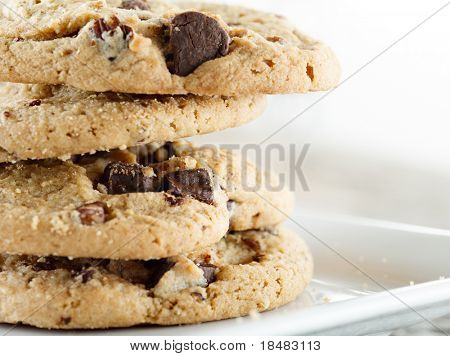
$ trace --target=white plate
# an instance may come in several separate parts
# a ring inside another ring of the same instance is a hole
[[[447,231],[359,218],[322,216],[303,212],[300,219],[298,212],[287,225],[297,231],[307,240],[313,251],[316,269],[315,280],[304,294],[294,302],[277,310],[260,314],[256,316],[190,326],[168,327],[141,327],[103,331],[75,332],[63,332],[40,330],[29,327],[19,326],[9,331],[9,335],[49,334],[68,335],[72,334],[145,335],[209,335],[324,334],[370,334],[386,332],[443,316],[450,313],[450,279],[443,278],[450,275],[450,260],[447,255],[450,248],[450,238]],[[10,326],[2,325],[0,332],[5,332]],[[297,222],[310,232],[304,232]]]

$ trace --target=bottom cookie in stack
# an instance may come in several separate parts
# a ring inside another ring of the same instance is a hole
[[[216,244],[194,252],[164,259],[147,261],[54,257],[40,257],[0,254],[0,322],[28,324],[44,328],[67,329],[84,329],[122,327],[144,324],[175,325],[196,323],[243,316],[255,311],[260,312],[276,308],[293,300],[301,293],[312,278],[312,258],[307,246],[298,236],[284,228],[270,231],[254,230],[230,233]]]

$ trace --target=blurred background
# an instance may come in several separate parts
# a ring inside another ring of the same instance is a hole
[[[442,229],[450,229],[450,40],[450,6],[438,13],[371,63],[367,63],[444,5],[444,1],[385,1],[265,0],[250,0],[244,1],[228,0],[227,3],[244,5],[285,15],[303,31],[331,46],[337,54],[342,66],[342,81],[355,74],[334,91],[265,143],[311,145],[302,167],[310,189],[308,193],[297,187],[298,207],[306,211],[318,210],[332,214],[349,214]],[[199,138],[198,142],[241,143],[261,143],[280,127],[319,99],[325,93],[313,93],[306,95],[289,95],[270,97],[268,110],[261,118],[246,126]],[[284,172],[289,170],[289,162],[271,162],[273,170]]]

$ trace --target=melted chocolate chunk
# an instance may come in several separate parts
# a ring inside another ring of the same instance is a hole
[[[228,200],[227,203],[227,210],[230,212],[232,212],[234,209],[236,205],[235,201],[231,200]]]
[[[104,172],[99,181],[99,183],[106,186],[108,194],[122,194],[140,192],[154,192],[159,191],[159,183],[157,177],[149,177],[144,174],[142,165],[137,164],[126,164],[118,162],[112,162],[106,166]]]
[[[156,286],[160,280],[164,275],[167,272],[175,265],[175,263],[166,259],[161,259],[159,260],[150,260],[145,262],[145,266],[153,271],[152,272],[152,273],[146,284],[146,288],[150,289]]]
[[[177,197],[189,196],[202,202],[212,205],[213,203],[213,191],[211,179],[208,173],[205,169],[192,169],[190,170],[184,170],[167,173],[163,179],[163,190],[168,193]]]
[[[143,284],[148,290],[156,286],[156,285],[166,272],[170,270],[174,265],[174,263],[166,259],[161,259],[159,260],[140,261],[136,260],[125,261],[121,260],[111,260],[106,267],[108,271],[117,275],[133,284]]]
[[[48,258],[46,258],[37,262],[32,265],[32,270],[36,272],[43,271],[49,271],[57,269],[50,257]]]
[[[208,285],[216,281],[215,270],[216,272],[217,266],[214,265],[209,263],[199,262],[201,263],[197,263],[197,265],[203,272],[203,274],[206,280]]]
[[[100,39],[104,40],[103,33],[113,33],[119,27],[122,31],[124,40],[128,40],[132,37],[133,33],[133,29],[126,25],[121,24],[119,19],[115,16],[112,16],[109,23],[108,23],[102,18],[95,21],[93,27],[93,31],[96,37]]]
[[[199,12],[190,11],[176,15],[171,21],[169,45],[169,61],[168,65],[172,73],[181,76],[186,76],[193,72],[200,65],[205,62],[227,54],[229,49],[230,38],[228,34],[215,19]]]
[[[79,272],[83,270],[92,266],[97,266],[101,265],[102,260],[98,260],[87,258],[77,258],[72,260],[62,257],[57,257],[49,256],[47,257],[38,258],[40,259],[32,265],[32,269],[37,272],[42,271],[49,271],[59,269],[64,269],[73,272]]]
[[[93,202],[95,203],[86,204],[77,208],[82,225],[91,225],[104,223],[106,220],[106,207],[104,203],[100,202]]]
[[[256,240],[251,238],[243,238],[242,241],[244,244],[252,250],[256,252],[257,252],[261,251],[261,247],[259,241]]]
[[[150,10],[150,9],[148,5],[145,1],[139,0],[123,0],[121,5],[120,8],[134,10]]]
[[[131,260],[127,261],[123,260],[110,260],[106,268],[109,272],[113,273],[130,282],[134,284],[142,284],[146,285],[152,274],[152,270],[146,267],[144,261]]]
[[[82,282],[84,284],[86,283],[93,278],[94,272],[94,270],[85,270],[80,273]]]
[[[165,194],[164,198],[170,205],[171,206],[178,206],[182,204],[184,200],[184,198],[182,197],[177,197],[172,195],[166,194]]]

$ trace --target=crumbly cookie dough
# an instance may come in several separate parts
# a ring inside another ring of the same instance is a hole
[[[169,325],[198,323],[247,315],[252,312],[261,312],[275,308],[294,300],[311,280],[313,267],[310,253],[306,245],[298,236],[286,230],[272,231],[250,231],[229,234],[217,244],[189,254],[158,261],[133,261],[53,258],[5,255],[0,255],[0,322],[22,323],[44,328],[67,329],[85,329],[123,327],[141,324],[152,324]]]

